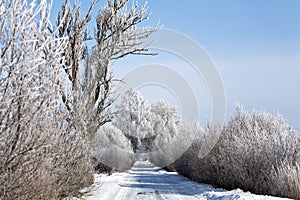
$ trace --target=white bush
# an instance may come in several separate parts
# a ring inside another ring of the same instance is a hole
[[[105,124],[97,131],[94,137],[90,143],[90,150],[92,157],[97,160],[96,166],[99,162],[111,168],[114,168],[118,170],[125,170],[131,168],[134,161],[134,155],[132,146],[130,142],[121,131],[121,130],[114,126],[110,124]]]
[[[195,142],[187,152],[179,159],[175,163],[177,170],[184,175],[197,181],[211,184],[228,189],[240,188],[244,190],[260,194],[274,195],[295,198],[299,198],[300,191],[298,184],[300,179],[297,174],[299,174],[300,152],[300,134],[290,128],[282,116],[273,116],[269,114],[255,112],[251,114],[246,113],[241,106],[238,106],[231,119],[224,128],[218,142],[207,156],[203,158],[198,158],[198,153],[201,148],[201,143]],[[214,126],[208,126],[205,131],[204,136],[208,132],[217,132]],[[290,192],[290,188],[293,188],[293,192]],[[282,179],[281,181],[276,179]]]

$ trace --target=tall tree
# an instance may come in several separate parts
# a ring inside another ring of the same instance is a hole
[[[85,31],[91,16],[91,11],[96,2],[92,2],[89,11],[82,17],[80,17],[80,7],[76,5],[72,8],[68,5],[68,0],[65,0],[57,22],[64,24],[60,30],[59,37],[66,36],[69,38],[69,44],[65,52],[66,60],[64,67],[66,78],[70,88],[69,91],[62,89],[62,99],[75,121],[81,125],[78,127],[85,127],[85,131],[91,138],[95,134],[99,127],[106,123],[111,121],[114,114],[111,109],[111,106],[115,100],[113,85],[115,80],[110,68],[111,62],[129,55],[155,55],[148,52],[145,44],[141,41],[150,35],[156,29],[146,29],[138,28],[137,25],[147,19],[149,15],[147,11],[147,3],[140,7],[137,3],[133,2],[132,6],[128,6],[130,0],[108,0],[100,10],[96,18],[97,26],[95,37],[96,46],[91,49],[84,50],[84,41],[88,38]],[[85,70],[79,70],[82,66]],[[85,56],[85,62],[82,61]],[[65,15],[69,17],[61,17]]]

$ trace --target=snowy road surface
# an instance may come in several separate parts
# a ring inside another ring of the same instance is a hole
[[[227,191],[222,189],[215,189],[210,185],[194,183],[188,179],[173,172],[167,172],[155,166],[149,162],[143,161],[137,161],[133,168],[127,172],[121,173],[115,173],[109,176],[105,175],[96,175],[95,183],[94,184],[86,195],[85,199],[90,200],[129,200],[158,199],[177,200],[201,199],[219,200],[224,199],[228,200],[231,199],[281,199],[273,197],[254,195],[248,192],[246,193],[240,190]]]

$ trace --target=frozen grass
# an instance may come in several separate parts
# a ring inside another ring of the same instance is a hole
[[[300,133],[291,129],[282,116],[273,116],[269,114],[255,112],[251,114],[245,112],[241,106],[237,106],[237,108],[231,119],[224,127],[221,135],[217,143],[209,154],[203,158],[198,157],[204,138],[213,137],[217,132],[218,128],[211,126],[206,127],[186,153],[173,164],[178,172],[196,181],[210,184],[227,189],[233,189],[238,188],[255,193],[300,199],[300,170],[299,166],[300,160]]]

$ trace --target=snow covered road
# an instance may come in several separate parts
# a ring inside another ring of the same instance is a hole
[[[143,161],[138,161],[131,170],[121,173],[115,173],[110,176],[104,175],[96,175],[95,183],[90,189],[89,193],[87,193],[85,199],[90,200],[125,200],[162,199],[178,200],[201,199],[210,199],[212,200],[227,199],[281,199],[267,196],[254,195],[248,192],[246,193],[240,190],[227,191],[222,189],[216,189],[209,185],[196,183],[188,179],[173,172],[167,172],[155,166],[149,162]]]

